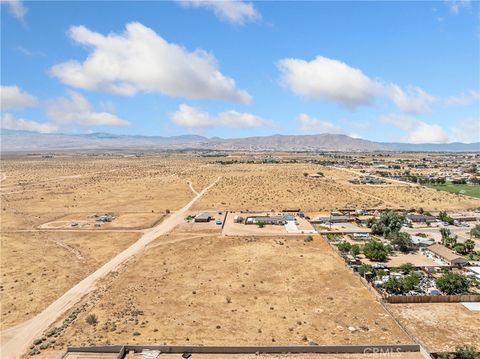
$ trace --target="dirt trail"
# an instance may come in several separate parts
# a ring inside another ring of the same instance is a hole
[[[43,311],[34,317],[14,327],[4,330],[0,334],[0,357],[4,359],[19,358],[26,352],[33,340],[42,335],[42,333],[68,310],[81,300],[84,296],[96,288],[97,281],[116,269],[129,258],[143,250],[146,246],[158,237],[167,233],[183,221],[184,217],[191,206],[209,189],[219,181],[220,177],[215,181],[205,188],[186,205],[182,208],[174,213],[159,224],[146,231],[140,239],[131,246],[113,258],[108,262],[73,287],[52,303]]]
[[[191,191],[197,195],[199,194],[194,188],[191,182],[189,181],[188,183],[191,190]]]
[[[79,260],[83,262],[84,261],[84,257],[82,256],[81,252],[65,243],[64,243],[61,241],[50,239],[50,241],[51,241],[60,247],[64,248],[66,250],[71,253]]]

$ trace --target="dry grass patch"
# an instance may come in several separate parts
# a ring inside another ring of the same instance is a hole
[[[409,343],[409,339],[324,241],[318,238],[311,242],[304,242],[305,237],[245,238],[224,237],[208,234],[195,236],[178,234],[159,238],[140,255],[126,265],[120,273],[111,279],[110,286],[96,295],[91,307],[76,320],[57,340],[58,345],[90,345],[130,343],[229,345],[305,344],[312,342],[320,344]],[[84,318],[93,313],[98,317],[98,325],[89,325]]]
[[[112,257],[133,243],[139,236],[135,233],[74,233],[30,232],[28,233],[1,233],[1,297],[1,321],[2,329],[10,327],[32,317],[41,311],[62,294]]]

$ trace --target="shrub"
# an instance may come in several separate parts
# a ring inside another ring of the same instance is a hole
[[[349,242],[344,241],[337,244],[336,245],[340,252],[344,253],[348,253],[350,250],[352,246]]]
[[[94,326],[98,324],[98,319],[96,315],[95,314],[91,314],[87,316],[85,320],[86,320],[87,324]]]
[[[358,271],[360,275],[364,276],[366,272],[371,272],[373,271],[373,267],[367,264],[363,264],[359,266]]]
[[[411,272],[415,271],[416,268],[415,267],[412,263],[407,263],[400,265],[398,268],[402,273],[407,274],[411,273]]]

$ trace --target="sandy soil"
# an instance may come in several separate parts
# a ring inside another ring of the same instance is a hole
[[[89,307],[57,340],[55,346],[127,343],[228,345],[232,343],[270,345],[304,344],[311,340],[319,344],[406,343],[411,342],[356,277],[345,267],[341,260],[324,241],[318,238],[311,242],[304,242],[304,236],[297,237],[249,238],[220,237],[213,235],[196,236],[172,234],[158,239],[124,268],[103,291],[88,299]],[[95,314],[100,322],[95,326],[88,325],[85,320],[88,314]]]
[[[442,209],[460,209],[475,208],[480,206],[480,200],[433,190],[423,187],[396,183],[388,186],[353,185],[347,181],[356,175],[341,170],[319,166],[300,164],[281,164],[273,165],[239,164],[223,167],[224,176],[216,188],[196,204],[196,208],[210,208],[236,210],[260,210],[264,211],[279,210],[290,208],[299,208],[306,212],[319,212],[341,208],[415,208],[422,207],[429,210]],[[305,177],[302,173],[314,173],[321,170],[326,176],[322,178],[315,178]]]
[[[76,229],[80,230],[85,229],[94,229],[98,230],[111,229],[145,229],[150,228],[163,219],[165,215],[149,212],[141,212],[137,213],[115,213],[113,214],[115,218],[110,222],[97,222],[93,213],[75,213],[64,216],[55,220],[40,225],[36,228],[43,229]]]
[[[107,234],[85,233],[80,233],[73,235],[69,233],[46,233],[1,233],[1,261],[0,265],[1,279],[0,299],[2,304],[1,309],[1,326],[3,330],[30,318],[44,309],[55,299],[78,282],[138,239],[139,235],[135,233],[111,233]]]
[[[194,202],[200,198],[207,190],[218,182],[219,178],[206,187],[188,203],[159,224],[144,232],[140,239],[99,268],[76,284],[48,306],[45,310],[31,319],[1,332],[2,346],[2,356],[16,358],[25,352],[33,340],[40,335],[56,320],[62,315],[70,309],[87,294],[95,289],[98,281],[110,273],[114,271],[128,259],[143,250],[145,246],[159,236],[166,234],[183,221],[185,215]]]
[[[456,346],[463,345],[473,345],[480,349],[480,312],[471,311],[466,308],[460,303],[424,303],[420,304],[395,304],[389,305],[389,308],[403,325],[407,327],[408,331],[425,344],[427,350],[435,352],[442,351],[454,351]]]
[[[471,208],[480,206],[480,200],[468,198],[425,188],[396,183],[386,186],[351,185],[348,181],[357,175],[346,171],[310,164],[244,164],[225,166],[211,163],[215,159],[181,155],[148,154],[139,158],[112,153],[96,154],[65,154],[48,159],[37,156],[2,156],[1,195],[2,276],[2,325],[8,327],[39,313],[50,305],[54,308],[32,322],[26,322],[9,332],[8,339],[19,333],[24,333],[24,340],[8,347],[18,348],[51,323],[52,319],[73,306],[79,298],[93,288],[92,280],[85,286],[71,287],[133,242],[138,234],[127,231],[157,225],[169,209],[172,216],[202,190],[222,175],[221,181],[194,204],[191,210],[259,210],[266,211],[299,208],[308,213],[326,212],[344,207],[422,207],[426,210]],[[159,248],[154,257],[147,251],[134,260],[142,270],[125,274],[128,291],[113,282],[112,287],[119,297],[135,302],[153,278],[166,285],[164,292],[157,285],[147,290],[146,297],[137,301],[160,323],[158,329],[144,323],[139,337],[132,337],[132,322],[115,324],[125,332],[114,331],[101,334],[104,317],[97,328],[82,327],[83,319],[77,321],[76,331],[98,330],[93,334],[94,341],[134,339],[159,338],[177,342],[200,342],[230,341],[238,335],[240,341],[277,342],[296,342],[304,336],[348,343],[372,338],[387,342],[404,339],[370,297],[364,297],[355,278],[345,274],[343,262],[332,262],[327,251],[322,256],[301,240],[295,246],[284,243],[292,239],[266,238],[264,243],[258,239],[220,237],[219,228],[183,223],[183,216],[157,227],[137,249],[175,225],[182,224],[171,239],[173,247]],[[101,226],[103,233],[70,231],[70,220],[86,220],[93,214],[110,212],[119,217],[113,222]],[[370,331],[349,333],[345,326],[361,324],[365,319]],[[232,303],[224,307],[225,294],[212,295],[219,289],[232,296]],[[302,174],[319,172],[325,173],[325,178],[309,178]],[[56,304],[51,302],[64,292],[72,296]],[[108,304],[92,307],[102,315],[101,309],[108,313]],[[38,232],[37,227],[46,223],[54,229]],[[198,244],[202,236],[212,242],[207,247]],[[246,282],[244,272],[255,273],[254,279]],[[167,304],[159,309],[150,308],[159,300]],[[176,262],[160,260],[168,252]],[[168,311],[168,305],[179,305],[179,312]],[[333,299],[323,298],[329,290],[334,292]],[[283,307],[286,319],[277,317]],[[209,278],[201,271],[197,267],[208,269]],[[107,274],[114,266],[108,266],[101,274]],[[258,279],[273,285],[263,287]],[[112,232],[127,227],[124,233]],[[209,288],[209,293],[202,293],[201,288]],[[187,243],[180,236],[186,236],[191,242]],[[192,289],[198,292],[190,299]],[[232,292],[241,283],[246,285]],[[302,156],[287,154],[286,158]],[[167,330],[175,327],[175,334]],[[71,338],[63,337],[64,344]],[[121,301],[118,306],[129,305]]]

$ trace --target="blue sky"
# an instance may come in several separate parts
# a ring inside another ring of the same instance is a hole
[[[119,2],[18,1],[4,0],[1,7],[1,49],[2,127],[47,132],[102,132],[167,136],[192,133],[208,136],[239,137],[280,133],[289,134],[341,133],[377,141],[398,141],[415,143],[468,142],[480,141],[480,19],[478,2],[284,2],[202,1],[180,2],[129,1]]]

